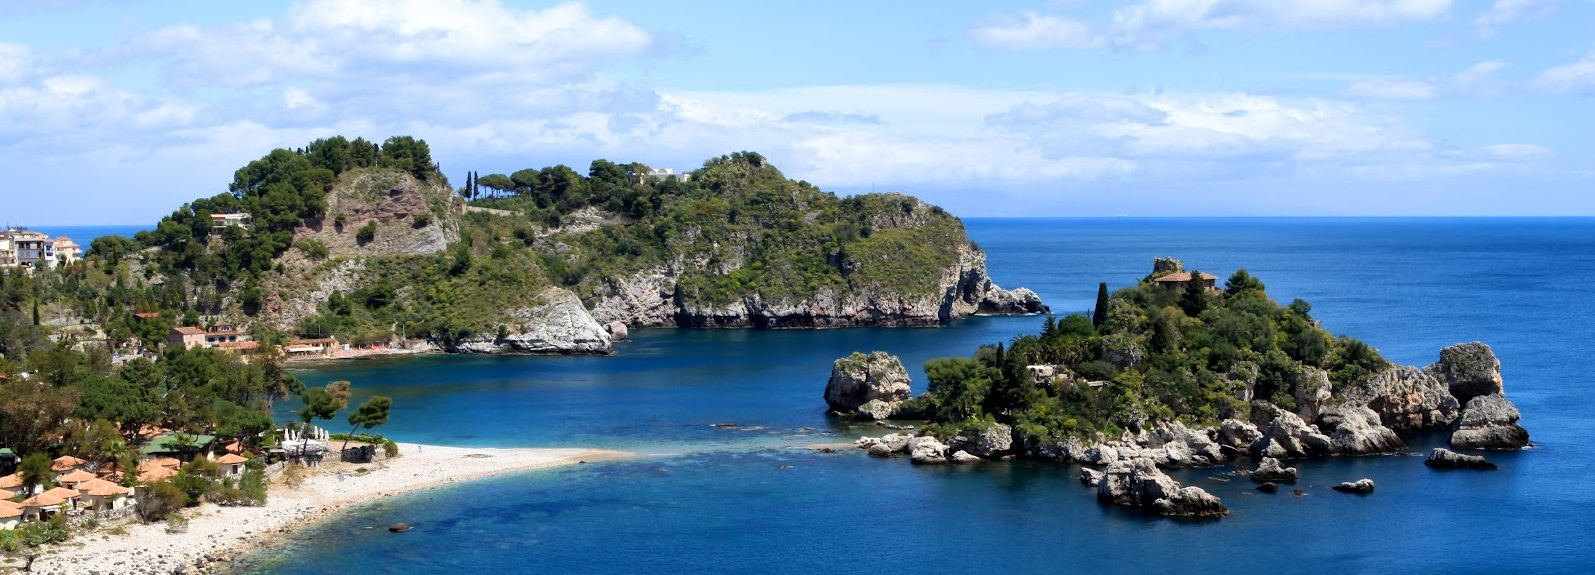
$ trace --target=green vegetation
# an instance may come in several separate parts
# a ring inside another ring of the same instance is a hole
[[[1006,344],[984,345],[970,358],[945,358],[927,361],[928,392],[905,403],[900,413],[930,419],[932,434],[949,435],[984,420],[1010,424],[1033,439],[1116,437],[1125,429],[1140,428],[1152,422],[1177,420],[1197,426],[1215,425],[1224,418],[1249,418],[1253,406],[1246,397],[1294,410],[1297,389],[1314,370],[1324,370],[1337,387],[1361,385],[1388,364],[1374,349],[1350,337],[1331,337],[1309,314],[1311,307],[1300,299],[1283,308],[1267,297],[1263,283],[1242,269],[1229,278],[1222,291],[1206,289],[1197,280],[1173,290],[1147,279],[1099,300],[1096,320],[1077,314],[1058,319],[1048,316],[1039,335],[1023,335]],[[1029,366],[1052,366],[1055,377],[1037,377]]]

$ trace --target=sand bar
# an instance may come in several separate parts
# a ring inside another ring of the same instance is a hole
[[[220,507],[208,504],[185,512],[191,519],[186,534],[167,534],[165,523],[127,525],[123,536],[104,530],[81,534],[68,542],[46,548],[35,560],[31,572],[54,574],[157,574],[206,572],[223,567],[217,563],[235,558],[309,523],[325,518],[345,507],[390,496],[499,474],[629,456],[623,452],[573,448],[559,449],[525,448],[503,449],[427,446],[400,443],[401,457],[372,464],[328,464],[318,469],[307,469],[304,482],[295,490],[274,481],[265,507]],[[361,466],[370,470],[362,475],[352,472]]]

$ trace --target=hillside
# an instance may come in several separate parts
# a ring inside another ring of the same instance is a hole
[[[126,310],[162,311],[182,325],[236,324],[272,341],[327,337],[360,346],[422,338],[447,351],[609,353],[608,323],[637,327],[754,327],[931,326],[976,313],[1034,313],[1046,310],[1032,291],[997,288],[986,274],[984,256],[954,216],[907,195],[892,193],[843,198],[785,176],[754,152],[712,158],[688,176],[655,177],[646,166],[595,161],[585,177],[563,166],[476,177],[457,190],[436,170],[425,142],[400,136],[379,144],[338,137],[314,141],[302,149],[274,151],[238,170],[228,192],[187,204],[130,242],[111,237],[90,247],[103,272],[154,293]]]

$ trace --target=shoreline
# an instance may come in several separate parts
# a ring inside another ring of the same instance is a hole
[[[367,464],[330,463],[305,471],[303,483],[295,489],[284,485],[280,476],[271,483],[267,504],[257,507],[221,507],[209,503],[182,511],[191,520],[185,533],[166,533],[166,523],[142,524],[135,521],[123,527],[125,534],[114,534],[105,529],[84,533],[66,542],[50,546],[36,556],[31,573],[139,573],[210,572],[248,552],[271,547],[284,536],[327,519],[347,508],[385,498],[508,473],[628,457],[632,453],[586,448],[468,448],[401,443],[401,457]],[[356,474],[358,468],[368,468],[368,473]]]

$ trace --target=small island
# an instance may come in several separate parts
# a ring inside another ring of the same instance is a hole
[[[916,463],[970,462],[1012,456],[1088,464],[1081,478],[1103,501],[1139,507],[1170,516],[1214,517],[1228,513],[1219,500],[1197,487],[1181,487],[1158,468],[1212,466],[1245,457],[1259,461],[1252,478],[1269,486],[1297,480],[1297,471],[1280,463],[1294,459],[1395,453],[1406,449],[1400,434],[1449,430],[1451,447],[1464,450],[1518,449],[1531,445],[1516,410],[1505,396],[1498,360],[1487,345],[1475,341],[1441,349],[1437,363],[1424,368],[1393,365],[1367,344],[1347,336],[1331,336],[1311,315],[1311,305],[1298,299],[1283,307],[1269,298],[1262,281],[1239,269],[1219,287],[1216,276],[1185,268],[1179,260],[1158,258],[1151,273],[1135,285],[1110,294],[1102,283],[1093,314],[1046,318],[1041,333],[979,348],[973,357],[936,359],[926,363],[927,392],[910,399],[906,372],[896,358],[880,352],[838,359],[825,395],[830,409],[840,416],[869,420],[908,419],[926,422],[917,435],[898,433],[858,441],[874,455],[906,454]],[[1483,458],[1436,450],[1430,467],[1493,469]],[[1369,493],[1374,482],[1347,481],[1350,492]]]

